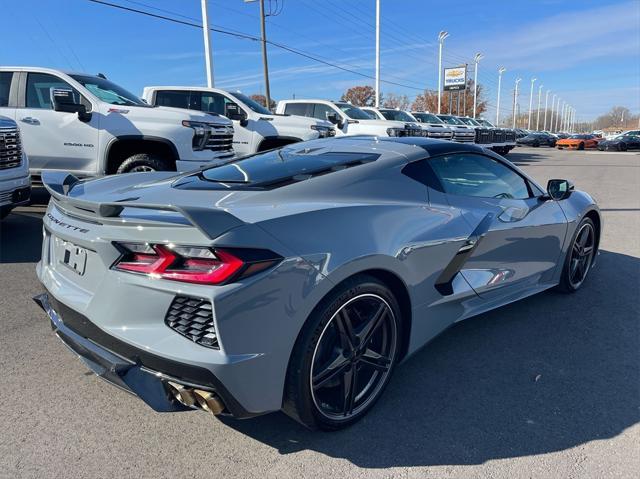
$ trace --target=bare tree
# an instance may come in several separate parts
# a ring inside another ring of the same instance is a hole
[[[474,83],[472,79],[468,80],[466,89],[460,92],[454,91],[444,92],[441,99],[441,112],[457,114],[458,94],[460,95],[460,109],[459,111],[461,116],[472,116],[473,112],[473,93]],[[431,90],[425,90],[422,94],[418,95],[411,106],[412,110],[438,112],[437,91]],[[488,103],[485,98],[484,87],[478,83],[477,101],[476,116],[480,117],[487,109]]]
[[[383,107],[390,108],[394,108],[402,110],[406,110],[410,104],[409,98],[405,95],[397,95],[393,93],[390,93],[386,95],[383,103]]]

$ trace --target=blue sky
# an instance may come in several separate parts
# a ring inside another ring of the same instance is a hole
[[[588,120],[618,104],[640,114],[640,1],[572,0],[449,2],[430,0],[382,0],[381,78],[404,86],[382,83],[382,91],[416,96],[423,88],[437,88],[437,33],[443,29],[451,33],[444,46],[444,66],[453,66],[469,62],[476,52],[484,53],[479,70],[479,82],[485,86],[490,104],[489,118],[494,114],[498,66],[504,66],[501,115],[510,113],[509,99],[516,76],[522,78],[521,110],[528,108],[529,78],[538,77],[536,87],[543,83],[543,96],[547,88],[576,107],[580,119]],[[0,11],[4,20],[0,56],[1,65],[35,65],[102,73],[139,95],[145,85],[177,84],[196,85],[206,84],[201,30],[110,8],[83,0],[0,0]],[[267,19],[268,38],[371,76],[374,72],[375,0],[279,0],[280,14]],[[269,57],[272,96],[276,99],[295,97],[337,98],[349,86],[374,82],[270,46]],[[216,86],[240,90],[248,94],[264,91],[260,43],[212,33]],[[258,4],[235,0],[208,0],[211,25],[259,36]],[[187,21],[200,18],[200,0],[111,0],[115,3]]]

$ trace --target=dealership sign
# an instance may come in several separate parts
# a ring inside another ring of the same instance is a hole
[[[444,71],[444,91],[459,90],[465,90],[466,86],[466,66],[459,66],[461,67],[445,68]]]

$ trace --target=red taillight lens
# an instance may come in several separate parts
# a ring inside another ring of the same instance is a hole
[[[126,244],[118,244],[118,247],[123,253],[120,259],[114,264],[113,268],[122,271],[145,274],[154,277],[177,281],[201,284],[221,284],[235,276],[245,265],[244,261],[227,251],[221,250],[213,251],[207,248],[191,247],[170,247],[166,245]]]

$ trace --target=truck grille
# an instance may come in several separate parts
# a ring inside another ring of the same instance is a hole
[[[475,142],[478,144],[490,144],[492,141],[492,135],[490,130],[481,128],[477,128],[475,131]]]
[[[193,298],[185,296],[176,296],[171,304],[165,318],[165,323],[172,329],[192,341],[202,346],[215,349],[219,349],[219,345],[214,323],[213,316],[212,306],[210,302],[206,300]]]
[[[514,142],[516,139],[516,134],[514,130],[506,130],[505,133],[505,140],[508,142]]]
[[[495,130],[492,130],[493,136],[493,143],[504,143],[506,139],[505,138],[505,132],[502,130],[493,129]]]
[[[0,128],[0,170],[16,167],[20,166],[22,161],[22,152],[20,135],[17,128]]]
[[[453,138],[454,141],[459,142],[468,142],[473,143],[475,140],[475,133],[472,131],[462,131],[456,130],[458,131],[454,131]]]
[[[227,151],[232,152],[233,148],[233,128],[231,127],[221,126],[223,127],[212,127],[213,132],[208,139],[204,149],[215,151]]]

